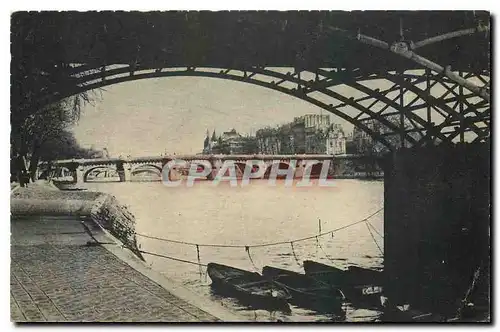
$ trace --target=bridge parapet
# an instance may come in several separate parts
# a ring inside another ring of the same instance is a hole
[[[120,162],[135,163],[152,163],[163,162],[166,160],[184,160],[188,161],[199,160],[211,160],[215,159],[226,160],[289,160],[293,159],[302,160],[317,160],[340,159],[345,159],[364,158],[367,156],[361,155],[348,154],[342,155],[312,154],[277,155],[256,154],[246,155],[235,155],[211,154],[209,155],[166,155],[145,157],[113,158],[78,159],[73,159],[57,160],[52,163],[56,165],[62,165],[76,163],[84,165],[91,164],[108,164]]]
[[[165,164],[171,160],[183,160],[191,164],[196,163],[204,164],[208,161],[212,166],[212,172],[217,173],[226,161],[234,161],[243,172],[244,169],[243,164],[250,160],[260,161],[264,161],[267,168],[272,167],[275,163],[289,165],[292,160],[296,161],[295,166],[299,169],[305,167],[304,161],[309,161],[316,160],[320,162],[327,160],[336,160],[341,163],[358,160],[367,160],[380,159],[380,157],[357,155],[323,155],[318,154],[272,155],[259,154],[245,155],[231,155],[213,154],[211,155],[169,155],[141,157],[81,159],[74,159],[58,160],[51,164],[57,167],[66,167],[75,174],[75,183],[82,183],[87,181],[86,176],[93,170],[101,168],[104,170],[111,171],[118,173],[121,182],[131,181],[135,173],[148,171],[160,175]]]

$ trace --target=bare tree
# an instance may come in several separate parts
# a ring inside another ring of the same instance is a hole
[[[82,106],[87,102],[91,101],[88,93],[84,93],[69,98],[60,102],[52,104],[46,107],[30,112],[26,110],[13,110],[11,117],[11,158],[17,159],[14,163],[15,171],[19,174],[17,176],[22,185],[29,179],[34,181],[38,164],[43,153],[47,153],[44,149],[47,142],[56,140],[67,136],[66,130],[79,120]]]

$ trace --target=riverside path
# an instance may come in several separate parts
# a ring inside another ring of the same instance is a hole
[[[31,217],[16,217],[11,220],[11,273],[10,286],[11,320],[17,323],[25,322],[65,321],[82,322],[204,322],[239,320],[237,316],[216,304],[204,300],[159,276],[153,277],[147,266],[131,255],[124,255],[125,251],[114,240],[95,228],[88,233],[82,225],[82,221],[76,217],[29,216]],[[177,295],[182,292],[182,298]],[[88,227],[93,228],[89,222]]]

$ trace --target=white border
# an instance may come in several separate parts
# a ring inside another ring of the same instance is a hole
[[[136,10],[140,11],[153,10],[487,10],[491,10],[495,1],[491,0],[462,1],[462,0],[450,2],[446,1],[424,0],[415,1],[363,0],[336,1],[328,0],[315,0],[299,1],[295,0],[281,1],[258,0],[248,1],[228,1],[214,0],[210,1],[196,0],[186,0],[175,2],[156,0],[125,2],[105,2],[97,0],[75,1],[71,3],[59,0],[36,1],[32,0],[21,0],[10,3],[9,10],[77,10],[81,11],[90,10]]]

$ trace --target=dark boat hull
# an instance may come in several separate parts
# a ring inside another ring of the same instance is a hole
[[[339,290],[306,275],[287,270],[266,266],[263,270],[263,276],[272,280],[276,283],[288,290],[292,297],[289,303],[305,308],[312,309],[319,312],[333,312],[337,313],[342,311],[342,306],[344,298],[343,294]]]
[[[382,295],[382,287],[371,287],[361,286],[357,287],[355,286],[353,287],[343,287],[342,289],[346,297],[347,301],[351,303],[355,306],[360,308],[371,309],[379,309],[381,306],[380,296]],[[366,291],[372,289],[374,290],[370,292]]]
[[[339,287],[345,295],[347,300],[354,305],[358,307],[369,308],[380,308],[380,297],[382,294],[382,287],[380,286],[382,282],[382,272],[352,266],[347,270],[342,270],[332,266],[311,261],[304,261],[304,267],[306,274],[310,276],[334,287]]]
[[[346,270],[341,269],[328,265],[312,261],[304,261],[304,269],[306,274],[329,284],[339,286],[360,286],[369,285],[367,286],[375,285],[379,286],[383,284],[383,276],[382,272],[363,268],[355,266],[351,266]]]
[[[291,297],[287,290],[255,273],[218,264],[212,263],[208,263],[207,272],[212,280],[212,287],[215,292],[225,296],[229,296],[238,299],[242,304],[253,307],[272,311],[279,310],[286,312],[290,312],[288,301]]]
[[[355,266],[349,266],[347,273],[350,279],[358,285],[383,285],[383,274],[382,272]]]
[[[344,286],[344,285],[348,284],[346,271],[335,267],[320,263],[312,261],[307,260],[303,262],[303,265],[306,275],[310,276],[327,284],[334,287]]]

